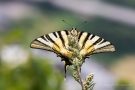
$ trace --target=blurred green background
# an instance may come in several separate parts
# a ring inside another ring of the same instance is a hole
[[[63,0],[43,0],[39,1],[33,0],[18,0],[20,1],[1,0],[0,3],[0,90],[71,90],[78,90],[78,86],[73,86],[74,84],[70,80],[72,79],[70,75],[68,75],[69,79],[66,81],[64,81],[63,67],[63,63],[60,62],[60,58],[56,58],[56,55],[45,51],[32,49],[29,47],[32,40],[44,34],[52,32],[66,29],[70,29],[77,26],[80,31],[86,31],[102,37],[112,42],[116,47],[116,52],[112,53],[100,54],[95,55],[91,57],[91,60],[88,60],[92,65],[88,64],[88,69],[92,68],[93,62],[97,64],[94,67],[97,70],[89,70],[100,76],[95,78],[96,85],[94,90],[135,90],[135,49],[134,51],[135,43],[135,1],[131,0],[71,0],[67,1]],[[72,25],[70,26],[62,22],[61,20],[64,20]],[[79,24],[86,21],[88,22],[81,25]],[[100,78],[109,82],[103,82]],[[90,71],[85,69],[84,73]]]

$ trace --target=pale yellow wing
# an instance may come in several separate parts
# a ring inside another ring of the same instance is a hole
[[[88,56],[92,54],[104,52],[111,52],[115,51],[115,49],[114,45],[113,45],[108,41],[98,36],[85,32],[80,32],[79,36],[78,37],[78,43],[81,49],[80,52],[81,55]]]
[[[30,46],[32,48],[42,49],[54,52],[57,54],[59,54],[70,57],[71,55],[71,53],[67,50],[68,46],[68,36],[69,32],[65,30],[61,31],[59,31],[44,35],[37,38],[33,41],[32,42]]]

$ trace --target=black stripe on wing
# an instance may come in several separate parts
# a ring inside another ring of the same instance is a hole
[[[102,39],[100,36],[97,41],[92,44],[95,45],[99,43]]]
[[[60,39],[61,39],[63,46],[65,46],[65,43],[61,33],[61,31],[56,32],[58,33]]]
[[[57,38],[56,32],[53,32],[53,35]]]
[[[80,33],[78,37],[78,41],[79,41],[83,33],[84,32],[80,32]]]

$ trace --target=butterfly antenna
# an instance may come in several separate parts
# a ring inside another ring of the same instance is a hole
[[[63,22],[71,27],[72,27],[72,25],[66,21],[64,20],[61,21]]]
[[[87,22],[88,21],[84,21],[82,22],[77,25],[76,24],[76,28],[81,28],[85,26]]]

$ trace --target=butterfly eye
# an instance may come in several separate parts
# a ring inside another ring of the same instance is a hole
[[[74,36],[77,36],[78,32],[77,33],[76,28],[74,28],[71,30],[71,34]]]

